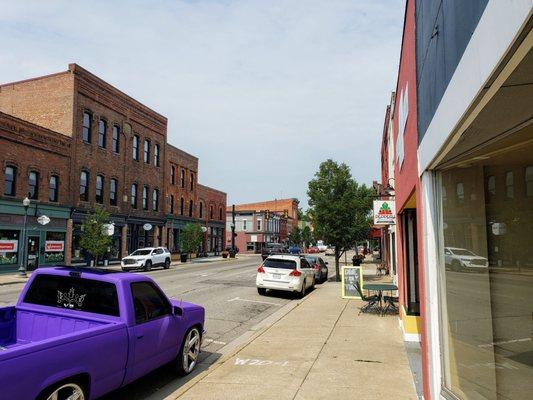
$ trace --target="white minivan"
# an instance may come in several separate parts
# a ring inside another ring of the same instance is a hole
[[[257,270],[256,284],[259,295],[266,294],[267,289],[286,291],[297,293],[300,297],[304,297],[308,288],[314,288],[315,284],[315,274],[313,269],[305,258],[297,255],[277,255],[266,258]]]

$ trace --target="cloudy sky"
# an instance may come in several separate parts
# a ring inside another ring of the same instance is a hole
[[[117,1],[0,1],[0,81],[7,82],[66,70],[68,63],[75,62],[167,117],[169,142],[200,157],[200,182],[228,192],[228,204],[297,196],[305,207],[307,186],[321,162],[328,158],[348,163],[356,180],[369,184],[379,176],[380,140],[385,108],[396,82],[404,9],[404,0],[247,0]]]

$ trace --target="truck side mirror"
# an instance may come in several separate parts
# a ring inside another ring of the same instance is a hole
[[[175,306],[173,308],[173,315],[178,316],[183,316],[183,309],[181,307]]]

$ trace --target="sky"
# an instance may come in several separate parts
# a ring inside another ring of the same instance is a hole
[[[385,110],[396,84],[404,13],[404,0],[242,0],[120,1],[0,1],[0,82],[9,82],[66,70],[69,62],[76,63],[168,118],[168,142],[199,157],[199,182],[228,193],[228,204],[294,197],[299,199],[304,209],[307,205],[307,186],[322,162],[329,158],[348,164],[357,182],[369,184],[380,176],[380,146]]]

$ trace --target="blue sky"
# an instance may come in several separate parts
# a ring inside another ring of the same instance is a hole
[[[385,108],[396,83],[405,1],[396,0],[202,1],[14,1],[0,1],[0,75],[2,83],[66,70],[68,63],[75,62],[167,117],[169,142],[200,157],[200,182],[228,192],[228,204],[297,196],[305,207],[307,184],[322,161],[328,158],[347,163],[358,181],[369,184],[380,175],[380,144]]]

